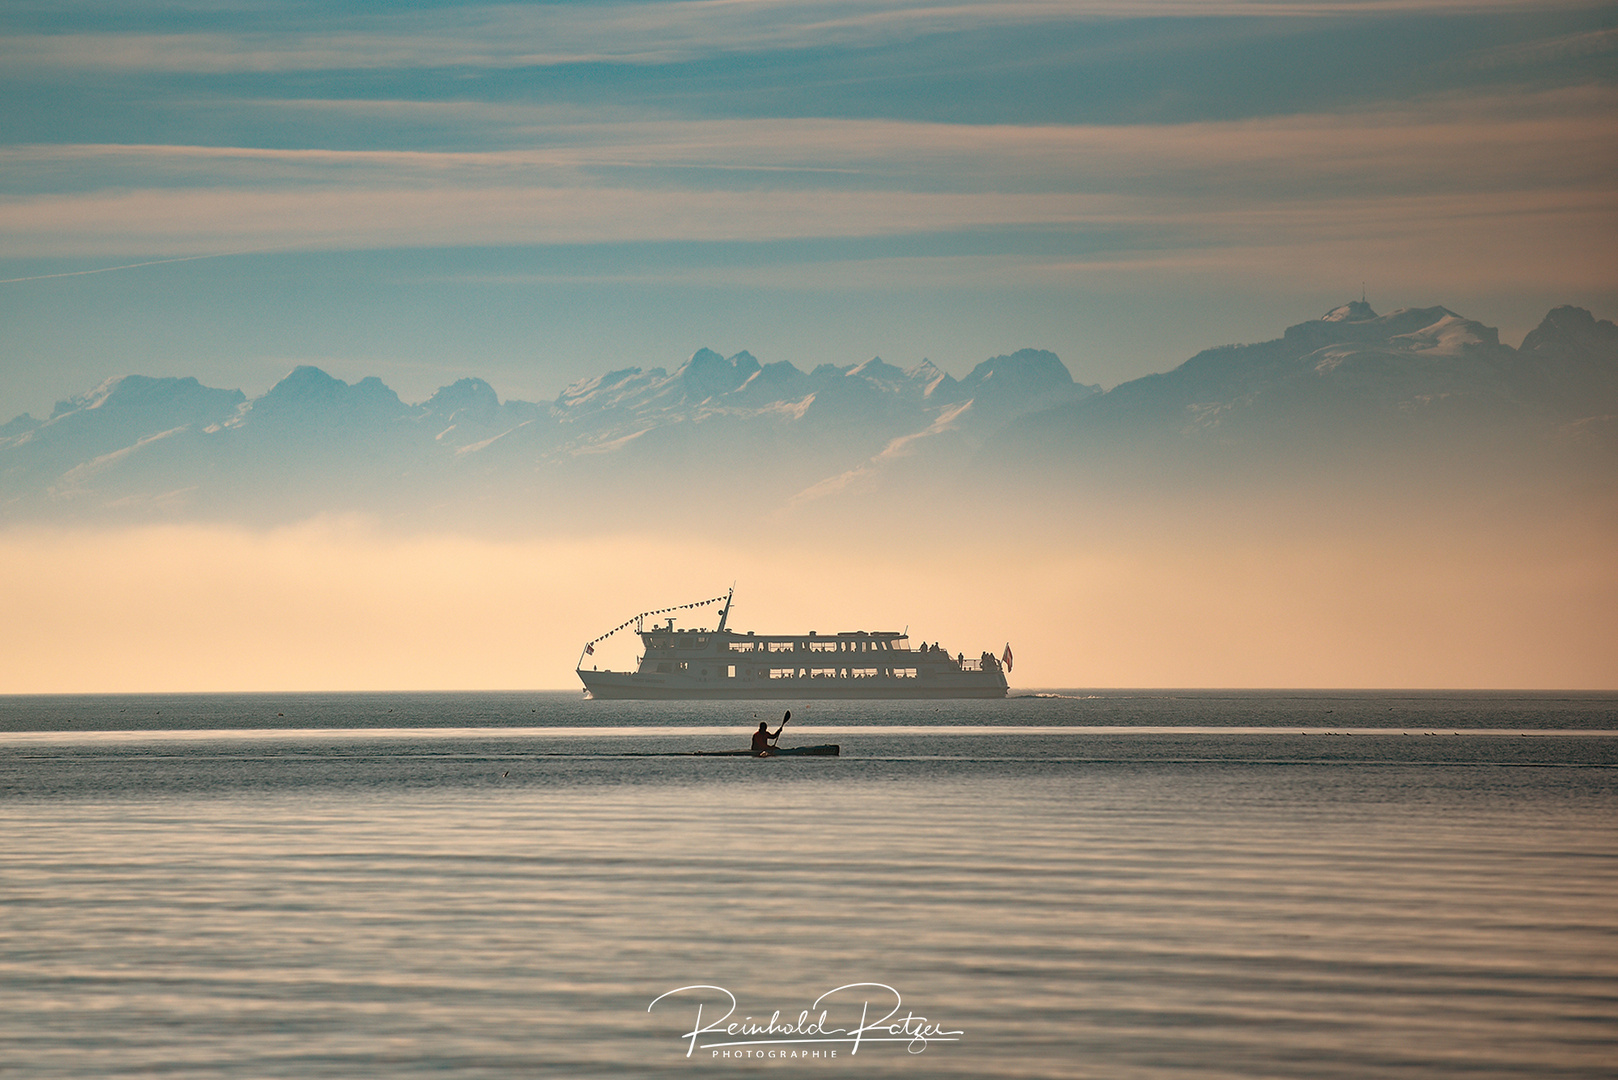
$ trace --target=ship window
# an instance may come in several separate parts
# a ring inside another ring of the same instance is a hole
[[[736,674],[736,667],[733,665],[728,665],[725,670],[725,677],[730,678],[735,678]]]

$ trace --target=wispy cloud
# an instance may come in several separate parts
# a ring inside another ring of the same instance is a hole
[[[1468,66],[1479,68],[1497,68],[1532,63],[1551,63],[1613,53],[1618,50],[1618,29],[1607,28],[1559,36],[1538,41],[1519,43],[1492,49],[1468,58]]]
[[[747,120],[574,122],[536,126],[533,148],[470,153],[181,146],[33,146],[0,150],[0,164],[26,194],[0,200],[0,243],[16,256],[189,256],[241,249],[310,250],[696,241],[734,243],[999,231],[1009,237],[993,257],[997,276],[1018,264],[1034,283],[1116,264],[1213,270],[1208,261],[1270,258],[1289,272],[1305,258],[1390,259],[1463,279],[1530,266],[1564,279],[1608,282],[1590,240],[1614,235],[1618,212],[1618,92],[1585,88],[1539,95],[1439,100],[1381,112],[1171,125],[1087,126],[946,125],[880,120]],[[744,271],[756,283],[814,283],[826,269],[798,263]],[[910,259],[919,281],[938,280],[941,261]],[[52,191],[48,179],[71,171],[82,190]],[[986,264],[975,255],[942,275],[977,272]],[[719,278],[743,270],[681,268]],[[1084,254],[1052,256],[1076,244]]]
[[[723,173],[772,172],[822,174],[857,177],[859,187],[903,190],[1248,193],[1323,192],[1545,187],[1602,182],[1618,167],[1618,90],[1587,87],[1535,95],[1473,96],[1348,115],[1318,114],[1249,120],[1147,125],[975,125],[851,119],[627,119],[554,121],[545,110],[502,109],[503,140],[526,142],[525,148],[470,152],[122,144],[40,145],[0,148],[14,192],[71,172],[78,186],[108,187],[315,184],[366,186],[581,184],[727,189],[739,183]],[[412,108],[408,103],[352,103],[357,113]],[[475,104],[464,108],[472,123],[485,109]],[[718,174],[719,180],[696,177],[694,169]],[[457,116],[455,105],[427,107]]]
[[[0,279],[0,284],[10,284],[98,274],[203,259],[225,257],[244,252],[223,252],[144,261],[113,266],[12,278]]]
[[[1087,0],[1014,0],[955,4],[908,0],[689,0],[685,2],[521,6],[491,5],[341,20],[318,32],[300,24],[278,29],[226,32],[220,30],[32,33],[0,36],[0,62],[13,71],[64,70],[211,74],[442,68],[494,69],[588,63],[670,63],[732,53],[894,43],[932,34],[966,32],[990,28],[1103,20],[1175,18],[1310,18],[1421,13],[1493,13],[1593,6],[1586,0]]]
[[[84,254],[122,250],[217,250],[228,237],[229,245],[290,250],[529,244],[579,244],[685,240],[748,241],[827,236],[881,236],[979,227],[1074,223],[1118,216],[1113,199],[1065,194],[979,194],[880,192],[672,192],[606,188],[460,187],[419,191],[391,188],[348,187],[339,189],[145,191],[0,200],[0,233],[13,255]]]

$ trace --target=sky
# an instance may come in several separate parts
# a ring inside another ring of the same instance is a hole
[[[37,528],[0,530],[0,594],[11,617],[0,621],[0,693],[359,690],[578,689],[575,662],[632,670],[638,639],[619,632],[584,659],[582,645],[643,610],[709,599],[736,583],[732,628],[767,633],[893,629],[971,656],[1012,646],[1014,693],[1036,688],[1225,687],[1611,689],[1618,685],[1612,642],[1618,629],[1618,568],[1610,550],[1615,516],[1532,514],[1503,528],[1435,528],[1430,520],[1314,509],[1307,515],[1222,518],[1203,505],[1195,513],[1092,517],[1056,543],[1022,523],[1020,542],[970,529],[963,537],[921,529],[907,538],[845,530],[736,540],[725,531],[571,537],[488,535],[475,531],[403,533],[357,517],[330,517],[268,529],[189,523],[108,531]],[[717,609],[681,612],[679,626],[714,626]]]
[[[488,379],[503,396],[547,401],[574,380],[624,366],[675,366],[700,346],[798,364],[931,361],[960,376],[982,358],[1032,346],[1056,351],[1080,381],[1108,385],[1171,367],[1207,345],[1267,339],[1364,291],[1378,309],[1441,304],[1495,326],[1514,344],[1554,304],[1579,303],[1608,318],[1617,310],[1618,7],[1553,0],[1015,0],[943,4],[901,0],[772,0],[516,4],[16,0],[0,12],[0,418],[35,413],[118,374],[187,375],[256,395],[301,362],[351,381],[376,374],[411,402],[466,374]]]
[[[185,376],[256,396],[301,363],[353,382],[376,375],[412,403],[465,375],[487,379],[503,397],[549,401],[572,382],[626,366],[674,368],[701,346],[797,364],[930,361],[960,377],[982,359],[1027,347],[1054,350],[1080,382],[1114,386],[1223,343],[1263,341],[1362,294],[1380,311],[1439,304],[1498,328],[1513,346],[1556,304],[1618,315],[1618,5],[1553,0],[718,0],[526,4],[7,0],[0,21],[0,423],[126,374]],[[1045,519],[1037,506],[1009,523],[914,520],[904,530],[778,535],[768,523],[744,537],[569,529],[526,537],[463,529],[399,530],[345,515],[264,528],[184,521],[132,527],[0,524],[0,692],[571,687],[578,644],[637,611],[707,596],[738,582],[738,624],[764,632],[878,623],[973,654],[1013,641],[1021,686],[1585,687],[1618,686],[1614,506],[1382,512],[1368,504],[1284,510],[1171,506]]]

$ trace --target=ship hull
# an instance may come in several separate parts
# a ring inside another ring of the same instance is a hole
[[[638,673],[578,670],[578,675],[592,698],[604,700],[869,700],[990,699],[1005,698],[1008,688],[1003,678],[984,676],[937,679],[775,679],[738,685],[723,685],[733,680],[703,683],[695,680],[660,679],[656,676]]]

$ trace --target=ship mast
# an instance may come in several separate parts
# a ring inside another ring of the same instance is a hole
[[[733,586],[727,594],[725,605],[717,625],[717,633],[723,633],[726,628],[729,613],[734,592]]]

